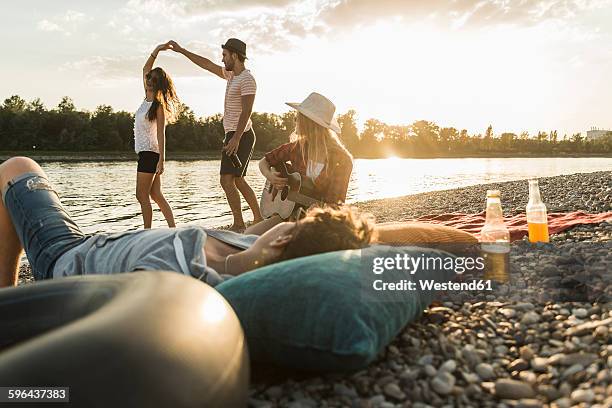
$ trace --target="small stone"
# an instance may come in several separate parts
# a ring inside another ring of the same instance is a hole
[[[265,391],[265,394],[269,397],[273,399],[275,399],[279,398],[283,395],[283,391],[282,387],[278,386],[272,386]]]
[[[584,368],[581,364],[574,364],[565,370],[562,374],[562,378],[566,378],[571,376],[585,369]]]
[[[537,381],[537,377],[533,372],[529,371],[520,371],[519,376],[520,380],[528,383],[532,385],[534,385]]]
[[[542,384],[540,385],[539,385],[537,389],[539,394],[544,395],[548,401],[552,401],[557,399],[561,397],[562,396],[560,392],[554,387],[550,385]]]
[[[466,382],[470,384],[478,382],[480,379],[480,377],[476,374],[469,372],[463,372],[461,373]]]
[[[424,370],[427,376],[432,377],[434,377],[437,373],[437,372],[436,368],[429,364],[425,366]]]
[[[568,328],[564,334],[569,337],[576,336],[581,336],[592,332],[598,327],[602,326],[607,327],[612,326],[612,317],[604,320],[586,322],[576,326]]]
[[[540,321],[540,315],[535,312],[531,311],[526,313],[525,313],[521,319],[521,323],[526,324],[524,325],[529,325],[537,323]]]
[[[456,381],[455,377],[451,374],[447,372],[440,372],[435,378],[431,380],[431,386],[435,392],[441,395],[445,395],[449,394],[452,390],[454,386]]]
[[[602,326],[600,326],[596,328],[594,334],[595,337],[604,339],[608,337],[609,328]]]
[[[483,381],[487,381],[496,378],[496,376],[493,368],[490,364],[486,363],[479,363],[481,364],[476,365],[475,370],[476,372]]]
[[[384,388],[384,394],[396,400],[402,400],[406,398],[405,392],[404,394],[396,383],[388,383]]]
[[[565,382],[563,382],[558,388],[560,393],[564,396],[569,396],[571,393],[573,388],[569,383]]]
[[[428,364],[432,364],[433,362],[433,355],[424,355],[418,360],[418,364],[423,366]]]
[[[495,383],[495,392],[496,396],[500,399],[510,399],[514,400],[526,398],[531,398],[535,397],[535,393],[533,389],[529,384],[519,381],[508,379],[498,379]]]
[[[579,364],[585,367],[589,365],[598,360],[598,356],[596,354],[588,353],[571,353],[573,354],[562,355],[559,362],[563,365],[569,365]]]
[[[529,363],[528,362],[520,358],[515,360],[508,366],[508,370],[512,372],[513,371],[521,371],[525,370],[529,367]]]
[[[511,319],[516,316],[517,313],[516,310],[507,308],[503,308],[499,310],[499,314],[500,313],[506,317],[507,319]]]
[[[588,312],[586,309],[582,308],[577,308],[579,309],[573,309],[572,311],[572,315],[578,318],[582,319],[588,316]]]
[[[570,408],[571,406],[571,402],[569,398],[564,397],[556,400],[555,400],[551,406],[551,408]]]
[[[448,360],[442,364],[439,369],[442,372],[447,372],[451,373],[455,371],[457,366],[457,364],[455,360]]]
[[[499,355],[505,356],[508,352],[509,350],[507,346],[503,345],[499,345],[494,348],[495,353]]]
[[[528,361],[532,360],[535,355],[534,351],[528,346],[522,346],[520,349],[520,357],[525,360]]]
[[[536,357],[531,360],[531,366],[534,371],[539,372],[545,372],[547,371],[548,363],[548,359],[540,357]]]
[[[518,401],[518,403],[513,407],[518,408],[542,408],[542,404],[539,400],[535,399],[522,399]]]
[[[463,359],[467,362],[470,367],[472,367],[480,363],[481,359],[473,345],[466,345],[462,350],[461,352]]]
[[[572,402],[577,403],[588,403],[592,402],[595,398],[595,395],[593,391],[589,389],[583,390],[585,389],[580,389],[573,391],[571,394],[571,398]]]
[[[355,389],[347,387],[346,385],[342,384],[335,384],[334,387],[334,393],[337,395],[341,396],[345,396],[352,399],[352,398],[356,398],[359,396],[358,395]]]

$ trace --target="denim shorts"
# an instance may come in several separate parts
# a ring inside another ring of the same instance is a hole
[[[25,173],[8,182],[7,186],[2,192],[2,199],[14,226],[17,234],[26,253],[35,279],[39,280],[52,278],[53,267],[58,258],[67,251],[82,243],[88,238],[75,223],[63,207],[58,196],[45,176],[35,173]]]

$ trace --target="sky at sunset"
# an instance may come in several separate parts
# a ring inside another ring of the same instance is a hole
[[[356,109],[360,123],[372,117],[390,124],[407,124],[424,118],[440,125],[467,129],[471,133],[482,133],[490,123],[496,133],[558,129],[560,135],[586,131],[591,125],[612,130],[612,0],[484,0],[480,1],[342,0],[291,1],[287,0],[101,1],[2,1],[0,16],[0,34],[4,41],[0,66],[0,99],[17,93],[28,101],[39,96],[48,108],[56,106],[63,95],[71,96],[79,109],[93,110],[99,104],[108,104],[119,110],[135,111],[143,96],[140,69],[155,45],[173,38],[186,48],[220,63],[222,43],[229,37],[237,37],[248,43],[248,66],[258,83],[255,111],[281,113],[288,110],[285,101],[299,101],[315,90],[333,99],[340,113]],[[184,57],[166,50],[156,61],[173,76],[180,98],[200,116],[222,112],[225,82],[192,64]]]

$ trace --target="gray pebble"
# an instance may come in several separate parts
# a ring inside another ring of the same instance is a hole
[[[564,397],[556,400],[555,400],[551,406],[551,408],[571,408],[571,400],[568,398]]]
[[[431,380],[431,386],[435,392],[441,395],[445,395],[449,394],[452,390],[454,386],[456,381],[455,377],[451,374],[447,372],[442,372],[437,376]]]
[[[571,394],[571,398],[572,402],[577,403],[588,403],[592,402],[595,398],[595,395],[593,391],[589,389],[580,389],[573,391]]]
[[[533,389],[529,384],[519,381],[507,379],[498,379],[495,383],[495,393],[498,398],[503,399],[510,399],[514,400],[526,398],[531,398],[535,397],[535,393]]]
[[[540,315],[537,313],[532,311],[530,312],[525,313],[521,319],[521,323],[528,325],[531,325],[539,322],[540,320]]]
[[[457,367],[457,364],[455,360],[448,360],[442,364],[439,369],[439,370],[443,372],[447,372],[451,373],[455,371]]]
[[[573,316],[582,319],[588,316],[588,312],[586,309],[582,308],[577,308],[579,309],[573,309],[572,312]]]
[[[396,400],[402,400],[406,398],[406,395],[400,388],[397,383],[388,383],[384,388],[384,394]]]
[[[478,375],[482,380],[487,381],[488,381],[497,377],[496,376],[493,368],[490,364],[486,363],[481,363],[477,365],[476,364],[475,370]]]

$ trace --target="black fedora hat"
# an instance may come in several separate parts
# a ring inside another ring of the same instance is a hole
[[[235,52],[244,57],[245,58],[247,58],[246,53],[246,44],[242,41],[238,39],[234,38],[231,38],[226,41],[226,43],[221,46],[223,49],[227,49],[229,51]]]

